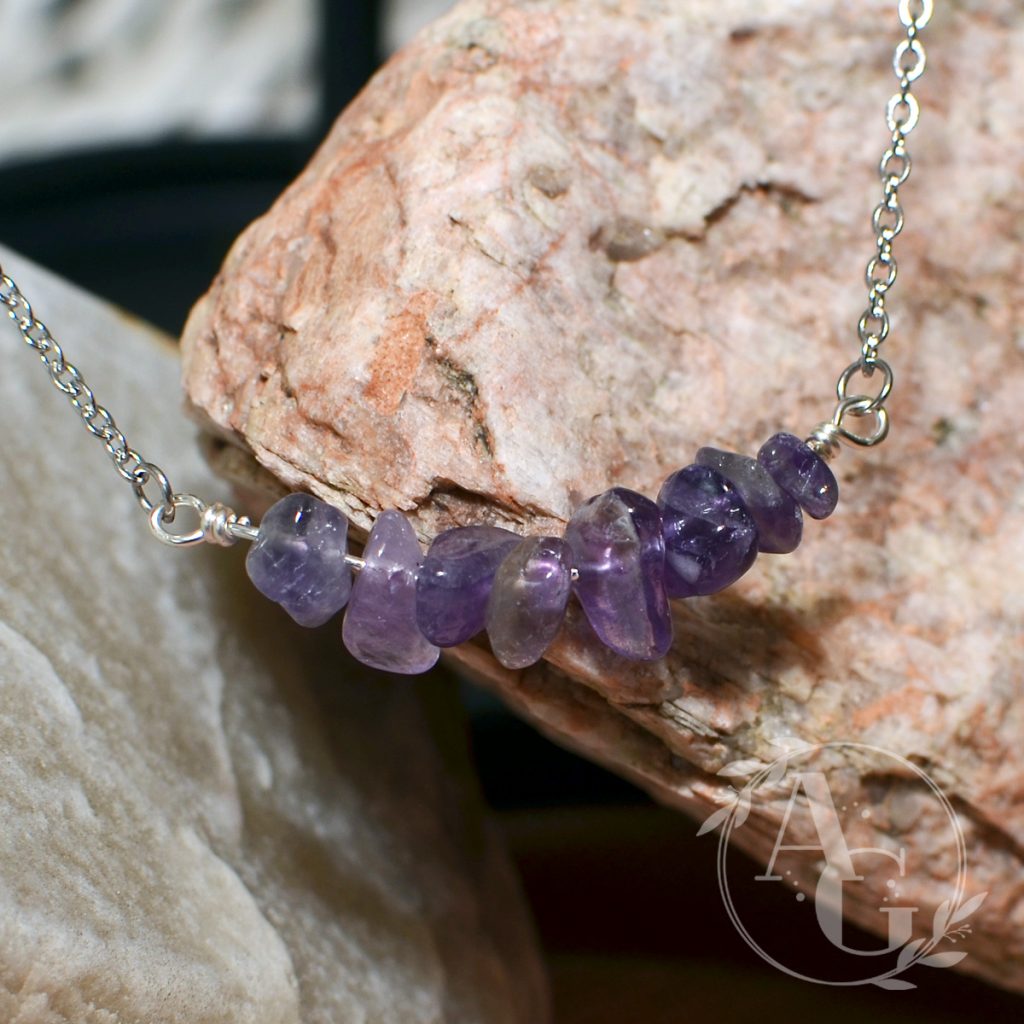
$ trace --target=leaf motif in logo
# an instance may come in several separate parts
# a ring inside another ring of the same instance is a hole
[[[977,911],[988,895],[988,890],[976,895],[959,906],[949,920],[949,924],[954,924],[965,919]]]
[[[926,966],[941,968],[947,968],[953,966],[961,961],[968,954],[963,951],[947,951],[929,955],[923,958],[918,962]]]
[[[733,811],[733,804],[715,810],[700,826],[697,835],[703,835],[713,830],[723,823]]]
[[[913,983],[894,977],[884,978],[872,979],[870,983],[884,989],[893,990],[904,990],[915,989],[917,986]]]
[[[911,942],[904,946],[899,955],[897,962],[897,969],[902,970],[908,966],[925,943],[926,939],[920,938]]]
[[[812,749],[814,745],[803,739],[796,736],[789,735],[777,738],[771,745],[790,754]]]
[[[777,785],[785,776],[788,766],[786,759],[778,759],[772,766],[764,781],[765,786]]]
[[[951,901],[947,900],[942,902],[936,910],[933,920],[933,938],[937,940],[942,938],[945,934],[949,924],[950,916],[952,912],[952,905]]]
[[[752,759],[740,759],[727,764],[716,773],[720,776],[729,777],[745,777],[753,774],[765,766],[762,762]]]

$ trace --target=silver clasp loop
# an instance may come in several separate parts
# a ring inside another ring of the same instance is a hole
[[[167,545],[178,547],[188,547],[203,543],[207,539],[203,525],[203,515],[206,505],[195,495],[175,493],[171,497],[169,505],[158,505],[151,510],[149,516],[149,523],[151,531],[156,538]],[[182,508],[189,508],[196,514],[197,526],[188,533],[171,533],[164,524],[177,519],[176,512]]]
[[[888,413],[884,406],[874,404],[876,400],[866,396],[853,396],[841,400],[837,405],[832,421],[836,433],[844,440],[862,447],[870,447],[880,443],[888,436],[890,422]],[[875,417],[875,428],[869,433],[860,433],[852,430],[843,424],[848,415],[857,418]]]
[[[888,412],[877,397],[856,395],[841,398],[831,419],[818,424],[806,439],[806,443],[824,459],[829,460],[838,454],[842,440],[865,448],[880,444],[888,435],[890,423]],[[845,420],[851,416],[859,419],[874,416],[875,428],[869,432],[858,432],[847,426]]]
[[[168,505],[157,506],[150,511],[149,518],[150,529],[154,536],[163,543],[176,547],[190,547],[205,543],[228,547],[240,540],[255,540],[258,532],[248,517],[238,516],[229,508],[220,503],[208,505],[195,495],[175,493],[171,497]],[[166,526],[175,520],[177,511],[183,508],[190,509],[196,516],[196,526],[188,532],[171,532]]]

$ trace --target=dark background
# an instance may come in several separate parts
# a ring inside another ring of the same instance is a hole
[[[681,815],[658,808],[631,786],[546,742],[478,691],[464,688],[472,741],[486,797],[503,822],[549,957],[558,1024],[673,1024],[706,1015],[721,1021],[783,1020],[826,1012],[835,1020],[952,1021],[964,1017],[1018,1021],[1021,1001],[949,970],[913,969],[920,989],[905,993],[828,988],[801,983],[771,969],[746,947],[727,919],[715,882],[715,839],[695,837],[696,824]],[[334,0],[323,7],[320,116],[306,137],[284,141],[195,142],[180,140],[139,147],[80,152],[0,168],[0,237],[13,248],[177,336],[194,300],[205,290],[235,236],[268,206],[303,166],[335,117],[378,66],[380,16],[374,2]],[[783,929],[794,910],[789,895],[767,886],[747,898]],[[851,943],[870,947],[877,940],[854,934]]]
[[[319,117],[304,139],[206,142],[173,139],[159,144],[80,152],[0,167],[0,222],[5,243],[55,271],[177,336],[192,304],[205,291],[233,240],[251,220],[266,210],[303,167],[337,115],[368,79],[380,62],[380,17],[376,3],[365,0],[330,0],[322,5]]]

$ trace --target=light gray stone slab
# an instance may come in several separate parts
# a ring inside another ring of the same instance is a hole
[[[420,687],[362,672],[341,654],[340,627],[305,634],[248,586],[239,550],[172,551],[153,541],[132,497],[5,318],[0,336],[4,371],[0,378],[0,698],[0,1019],[27,1024],[136,1022],[254,1024],[409,1022],[533,1024],[546,1019],[545,985],[527,916],[510,866],[484,818],[461,747],[457,709],[439,677]],[[136,446],[163,465],[177,486],[211,498],[226,493],[198,456],[194,432],[181,413],[174,347],[145,325],[0,249],[0,258]]]

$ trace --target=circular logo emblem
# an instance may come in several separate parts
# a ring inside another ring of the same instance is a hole
[[[956,943],[971,931],[968,919],[981,905],[987,892],[965,898],[966,866],[964,838],[955,811],[937,784],[919,767],[901,755],[863,743],[837,741],[813,746],[790,740],[784,754],[769,764],[747,759],[730,763],[718,773],[734,782],[731,800],[705,820],[698,834],[720,829],[717,869],[719,886],[727,913],[743,940],[763,959],[785,973],[805,981],[834,986],[875,985],[889,990],[917,987],[903,975],[913,966],[953,967],[967,955]],[[734,849],[731,840],[744,845],[742,831],[755,807],[760,850],[766,828],[771,845],[766,866],[760,871]],[[757,886],[780,886],[799,905],[782,928],[757,897]],[[885,937],[876,943],[854,942],[843,924],[848,915]],[[900,841],[912,829],[924,830],[929,838],[926,849]]]

